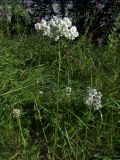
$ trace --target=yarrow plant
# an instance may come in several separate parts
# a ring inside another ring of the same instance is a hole
[[[101,100],[102,96],[101,92],[98,92],[97,90],[90,87],[87,87],[87,93],[85,99],[85,104],[87,104],[89,106],[93,106],[94,111],[95,110],[99,110],[98,109],[102,108]]]
[[[70,40],[74,40],[75,38],[79,36],[79,34],[77,30],[76,26],[72,26],[72,23],[69,18],[66,17],[62,19],[63,18],[58,18],[57,16],[53,16],[53,18],[49,21],[43,20],[45,19],[41,20],[41,22],[40,23],[36,23],[35,25],[35,29],[38,30],[42,31],[44,36],[47,36],[55,40],[55,41],[59,40],[60,37],[64,37]]]

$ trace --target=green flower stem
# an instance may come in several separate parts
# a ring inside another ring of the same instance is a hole
[[[23,144],[24,150],[26,146],[26,144],[27,144],[25,139],[24,136],[23,130],[21,125],[21,121],[20,117],[17,117],[17,120],[18,124],[21,137]]]
[[[61,63],[61,56],[60,43],[59,44],[59,48],[58,57],[58,61],[59,65],[58,63],[58,68],[57,83],[57,90],[56,105],[56,112],[55,127],[54,143],[53,156],[53,160],[55,160],[55,156],[56,146],[58,138],[58,134],[59,120],[59,103],[60,89],[60,77]]]

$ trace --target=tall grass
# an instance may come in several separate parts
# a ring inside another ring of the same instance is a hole
[[[93,160],[120,159],[120,137],[119,133],[120,129],[120,99],[119,95],[120,87],[120,67],[119,50],[118,45],[110,48],[112,41],[109,42],[107,46],[102,47],[91,44],[85,39],[76,41],[72,44],[63,40],[59,43],[50,41],[50,40],[39,35],[21,35],[21,36],[10,38],[1,35],[0,44],[0,101],[1,105],[0,110],[0,159],[3,160],[7,159],[26,160],[48,159],[53,160],[65,160],[69,159],[74,160]],[[103,108],[95,112],[91,107],[86,106],[84,99],[86,93],[86,89],[89,85],[101,91],[103,95],[102,102]],[[16,108],[21,110],[21,115],[18,120],[13,114],[13,109],[17,109]],[[67,87],[71,87],[71,92],[68,93]]]

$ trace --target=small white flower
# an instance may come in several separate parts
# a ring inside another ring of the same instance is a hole
[[[50,28],[50,26],[45,26],[41,29],[43,30],[43,35],[48,36],[50,37],[51,33]]]
[[[59,40],[59,36],[58,35],[55,39],[55,41],[58,41]]]
[[[99,110],[97,109],[102,108],[101,101],[102,96],[101,92],[97,92],[97,90],[90,87],[88,87],[87,90],[87,94],[85,98],[85,103],[89,106],[93,106],[94,110]]]
[[[72,23],[69,18],[65,17],[64,19],[63,17],[63,20],[68,27],[71,27],[72,25]]]
[[[19,116],[20,118],[21,113],[20,109],[13,109],[13,113],[14,117],[18,118]]]
[[[45,27],[46,27],[47,23],[43,18],[41,21],[41,25]]]
[[[39,94],[42,95],[43,95],[43,91],[39,91]]]
[[[35,25],[35,29],[38,30],[42,29],[41,28],[41,24],[40,23],[36,23]]]
[[[50,26],[55,27],[56,25],[55,21],[52,19],[51,20],[49,23]]]
[[[71,95],[72,89],[71,87],[66,87],[65,90],[66,95]]]
[[[67,27],[64,34],[67,39],[73,40],[80,35],[79,34],[77,31],[77,28],[74,26],[73,25],[70,29],[68,28]]]

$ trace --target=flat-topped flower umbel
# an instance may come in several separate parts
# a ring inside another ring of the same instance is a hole
[[[87,94],[85,98],[85,104],[87,104],[89,106],[93,106],[94,110],[98,110],[98,109],[102,108],[101,99],[102,95],[100,91],[99,93],[97,90],[90,87],[88,87],[87,90]]]
[[[76,26],[72,26],[72,23],[69,18],[66,17],[62,19],[63,18],[58,18],[57,16],[53,16],[53,18],[49,21],[43,20],[42,19],[40,23],[36,23],[35,25],[35,29],[38,30],[42,31],[44,36],[47,36],[55,40],[55,41],[59,40],[60,37],[64,37],[68,39],[73,40],[77,37],[79,36],[79,34],[77,30]]]

